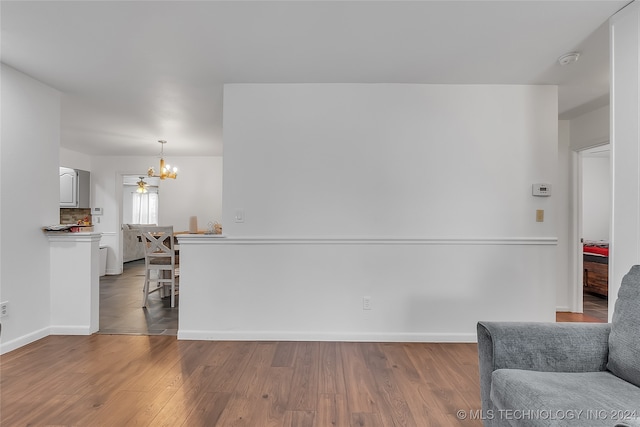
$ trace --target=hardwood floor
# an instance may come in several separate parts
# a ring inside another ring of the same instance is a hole
[[[606,323],[602,320],[589,315],[582,313],[560,312],[556,312],[556,322],[579,322],[602,323]]]
[[[108,426],[289,426],[309,427],[350,426],[482,426],[479,420],[457,418],[457,411],[468,413],[481,409],[476,344],[289,342],[248,342],[180,341],[168,336],[93,335],[87,336],[51,336],[4,355],[0,371],[0,421],[3,426],[41,425]]]
[[[124,264],[123,274],[104,276],[100,278],[100,309],[99,334],[175,335],[177,335],[178,323],[179,295],[176,296],[176,308],[170,308],[170,298],[161,299],[158,292],[151,294],[147,304],[147,308],[142,308],[142,289],[144,282],[145,264],[143,260],[129,262]]]
[[[556,322],[587,322],[604,323],[608,322],[608,303],[607,299],[585,293],[583,303],[583,313],[556,312]]]
[[[141,309],[143,261],[127,265],[124,275],[101,277],[101,301],[100,334],[89,336],[50,336],[2,356],[0,367],[0,426],[44,425],[105,426],[281,426],[285,427],[448,426],[482,426],[481,420],[468,418],[480,409],[477,349],[476,344],[429,343],[260,342],[178,341],[174,336],[177,329],[177,312],[155,294],[148,310]],[[604,321],[588,314],[585,302],[585,314],[558,313],[558,321]],[[467,419],[458,419],[457,412],[462,410]]]
[[[583,310],[584,314],[591,316],[605,322],[609,321],[608,320],[608,299],[600,296],[594,295],[588,293],[584,293],[583,300]]]

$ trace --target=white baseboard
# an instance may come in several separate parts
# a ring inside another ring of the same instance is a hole
[[[178,329],[177,338],[181,340],[226,341],[327,341],[350,342],[393,342],[464,343],[473,343],[477,342],[476,334],[460,333],[370,333],[316,332],[310,333],[282,331],[218,331],[184,330]]]
[[[203,331],[199,330],[193,331],[179,330],[177,338],[181,340],[226,341],[327,341],[350,342],[414,342],[437,343],[475,343],[477,339],[475,334],[459,333],[345,333],[341,332],[327,333],[310,333],[279,331]],[[64,326],[59,325],[45,328],[7,342],[0,343],[0,354],[4,354],[51,335],[91,335],[90,327]]]
[[[0,354],[4,354],[29,344],[50,335],[50,328],[48,327],[33,332],[29,334],[22,336],[7,342],[0,343]]]
[[[556,312],[571,312],[572,310],[567,306],[560,306],[556,307]]]
[[[92,333],[97,331],[92,332],[90,326],[72,326],[58,325],[54,325],[50,327],[50,335],[91,335]]]

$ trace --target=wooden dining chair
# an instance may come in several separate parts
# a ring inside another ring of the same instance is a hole
[[[152,226],[148,227],[140,227],[140,232],[141,238],[145,251],[145,279],[143,291],[144,294],[142,307],[146,307],[148,297],[151,293],[162,290],[166,286],[170,285],[171,307],[175,308],[175,296],[178,285],[179,277],[179,257],[176,253],[172,226]],[[155,287],[150,286],[152,282],[155,282]],[[152,271],[157,274],[151,275]]]

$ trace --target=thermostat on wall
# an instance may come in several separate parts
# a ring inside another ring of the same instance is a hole
[[[532,188],[532,192],[533,196],[550,196],[551,194],[551,185],[549,184],[533,184]]]
[[[102,215],[103,211],[104,210],[100,207],[93,207],[91,210],[91,214],[94,215]]]

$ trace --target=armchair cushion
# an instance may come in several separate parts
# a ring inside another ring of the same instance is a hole
[[[518,425],[537,426],[564,426],[568,425],[599,426],[611,426],[618,422],[633,422],[640,413],[640,389],[608,372],[578,372],[568,373],[544,372],[514,369],[498,369],[492,375],[491,398],[495,405],[494,417],[505,421],[510,419]]]
[[[640,266],[636,265],[624,276],[616,301],[609,340],[609,359],[607,368],[617,376],[640,387]]]

